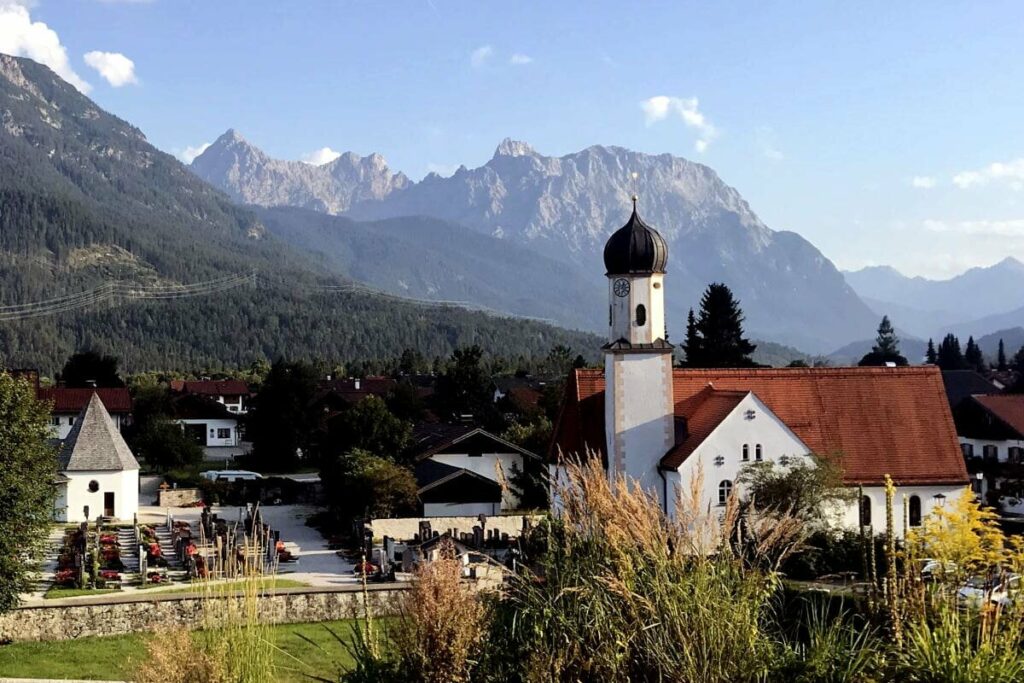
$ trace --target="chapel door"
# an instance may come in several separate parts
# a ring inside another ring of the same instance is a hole
[[[111,517],[115,516],[114,507],[115,496],[114,492],[104,492],[104,516]]]

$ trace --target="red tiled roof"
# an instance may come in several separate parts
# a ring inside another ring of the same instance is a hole
[[[693,398],[711,383],[716,390],[753,392],[815,453],[841,455],[847,483],[879,484],[887,473],[899,484],[927,484],[968,483],[968,478],[939,371],[935,366],[894,368],[697,369],[675,369],[673,375],[675,414],[685,418]],[[556,426],[550,455],[583,453],[583,444],[604,451],[604,378],[602,370],[575,370],[567,382],[566,397]]]
[[[1024,436],[1024,394],[1005,394],[1001,395],[976,395],[971,397],[993,415],[1019,434]]]
[[[226,380],[205,380],[185,381],[182,390],[186,393],[211,396],[248,396],[250,393],[248,386],[243,380],[228,379]]]
[[[39,389],[37,397],[41,400],[53,403],[52,413],[79,413],[87,406],[93,393],[97,394],[109,413],[130,413],[132,409],[132,401],[128,388],[83,388],[49,387]]]
[[[707,386],[675,407],[676,415],[685,419],[685,438],[662,459],[661,464],[668,468],[678,468],[686,459],[715,429],[735,408],[749,392],[745,391],[724,391]]]

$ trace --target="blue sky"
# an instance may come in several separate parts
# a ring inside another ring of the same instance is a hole
[[[651,153],[672,153],[708,164],[740,191],[770,228],[801,232],[841,268],[888,263],[909,274],[943,277],[1011,255],[1024,259],[1024,7],[1021,2],[457,2],[298,2],[150,0],[0,0],[0,49],[60,63],[102,106],[139,126],[156,146],[175,153],[207,143],[231,126],[275,157],[299,159],[322,148],[383,153],[392,167],[413,176],[484,163],[504,136],[528,141],[543,154],[565,154],[593,144],[616,144]]]

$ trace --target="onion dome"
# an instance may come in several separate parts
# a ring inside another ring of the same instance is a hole
[[[611,235],[604,248],[604,259],[607,275],[664,273],[667,262],[667,245],[663,237],[654,229],[646,224],[638,215],[636,208],[636,197],[633,197],[633,211],[627,223]]]

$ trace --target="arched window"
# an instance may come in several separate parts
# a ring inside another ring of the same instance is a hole
[[[742,461],[746,462],[749,461],[749,445],[745,443],[742,447]]]
[[[642,304],[636,305],[636,322],[637,326],[644,326],[646,322],[646,307]]]
[[[859,516],[860,526],[871,526],[871,500],[869,496],[863,495],[860,500],[859,511]]]
[[[718,490],[719,505],[724,506],[728,500],[732,492],[733,484],[731,480],[724,480],[720,482]]]
[[[908,522],[910,527],[917,527],[921,525],[922,514],[921,507],[921,501],[920,497],[916,495],[912,495],[909,499],[908,504]]]
[[[760,443],[755,446],[755,459],[758,463],[762,461],[762,447]]]

